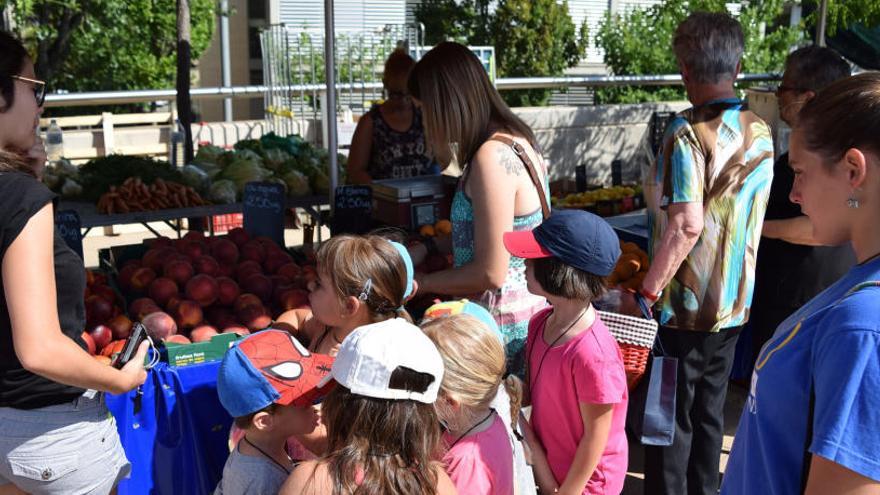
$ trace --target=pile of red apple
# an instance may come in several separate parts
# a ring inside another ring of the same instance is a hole
[[[129,260],[120,265],[117,279],[118,285],[131,302],[127,316],[134,321],[142,321],[153,338],[180,343],[203,342],[220,333],[245,334],[267,328],[275,317],[288,310],[308,306],[307,284],[316,277],[314,266],[299,266],[285,250],[266,237],[251,238],[242,228],[236,228],[223,237],[207,237],[193,230],[180,239],[158,238],[149,243],[149,249],[140,260]]]
[[[124,342],[131,330],[132,322],[123,312],[124,302],[118,293],[108,284],[105,274],[86,269],[87,286],[84,295],[86,314],[86,329],[82,334],[82,339],[86,344],[88,352],[103,362],[109,363],[109,357],[112,353],[111,342],[117,340]]]

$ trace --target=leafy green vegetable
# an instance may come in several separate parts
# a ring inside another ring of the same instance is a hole
[[[214,182],[210,188],[209,197],[212,202],[219,204],[231,204],[236,202],[237,196],[236,186],[234,182],[230,180],[219,180]]]
[[[219,177],[223,179],[231,180],[235,184],[238,194],[242,192],[246,183],[254,181],[262,181],[272,176],[271,172],[261,166],[261,160],[252,151],[245,151],[241,152],[237,152],[234,159],[223,171]]]
[[[91,160],[80,168],[80,183],[83,188],[83,198],[90,201],[96,201],[113,186],[121,185],[125,180],[131,177],[140,177],[144,183],[151,184],[158,178],[169,181],[182,182],[181,172],[169,163],[144,157],[115,155],[104,156]]]
[[[291,170],[282,177],[287,185],[289,196],[307,196],[311,194],[311,190],[308,178],[302,173],[296,170]]]
[[[255,152],[257,155],[262,156],[264,152],[264,150],[260,141],[255,139],[248,139],[239,141],[234,145],[234,149],[237,151],[249,150]]]

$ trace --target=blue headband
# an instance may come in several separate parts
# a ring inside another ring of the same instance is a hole
[[[388,241],[399,253],[404,262],[406,269],[406,279],[407,281],[406,288],[403,299],[405,300],[412,294],[413,288],[414,270],[412,260],[406,247],[396,241],[392,241]]]

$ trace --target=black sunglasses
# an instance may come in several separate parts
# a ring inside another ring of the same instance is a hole
[[[12,78],[31,84],[33,89],[35,98],[38,106],[42,107],[45,101],[46,93],[46,82],[44,81],[33,79],[17,75],[12,76]]]

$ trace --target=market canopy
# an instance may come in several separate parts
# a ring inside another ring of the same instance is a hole
[[[856,23],[845,30],[838,31],[833,37],[828,38],[827,44],[847,59],[864,69],[871,70],[880,70],[880,26],[869,28]]]

